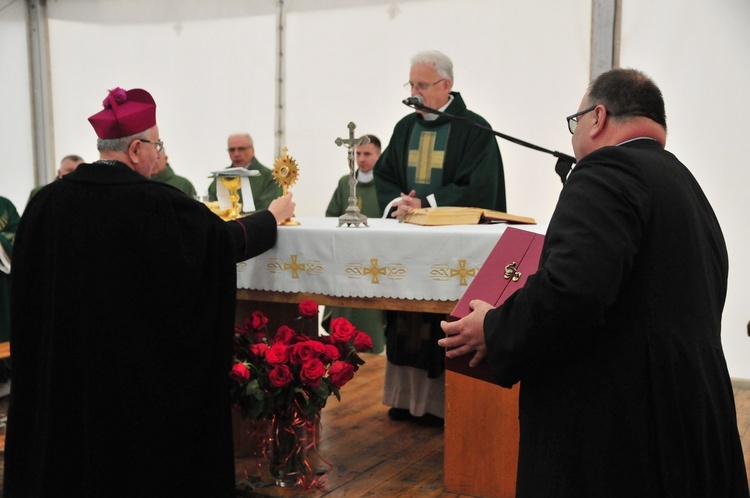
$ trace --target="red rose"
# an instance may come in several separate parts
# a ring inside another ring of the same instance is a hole
[[[323,345],[317,341],[313,340],[309,340],[305,341],[299,342],[292,346],[291,359],[292,363],[301,365],[323,354]]]
[[[252,354],[258,358],[264,358],[265,354],[268,349],[268,345],[264,343],[257,343],[252,345],[251,345],[249,349],[251,354]]]
[[[373,346],[372,339],[365,333],[361,331],[357,331],[354,337],[353,344],[355,350],[359,352],[368,351],[372,350]]]
[[[288,348],[285,344],[278,342],[271,346],[266,350],[265,357],[267,362],[271,365],[280,365],[286,363],[289,355]]]
[[[293,380],[293,375],[290,369],[285,365],[277,365],[272,368],[268,373],[269,381],[272,386],[277,388],[286,386],[290,384]]]
[[[254,311],[246,320],[245,326],[248,330],[257,331],[262,329],[268,324],[268,319],[263,313],[259,311]]]
[[[302,317],[307,318],[315,318],[318,314],[318,306],[316,302],[312,300],[304,300],[300,302],[298,309]]]
[[[246,365],[242,362],[236,362],[233,367],[229,374],[231,379],[235,381],[243,384],[249,381],[250,377],[250,372]]]
[[[353,378],[355,371],[353,365],[343,361],[335,361],[329,369],[329,376],[333,385],[340,388]]]
[[[330,325],[331,335],[336,342],[342,343],[346,343],[354,336],[356,329],[346,318],[340,317],[332,320]]]
[[[318,387],[321,379],[326,374],[326,369],[323,363],[319,359],[315,358],[302,365],[299,376],[302,382],[313,387]]]
[[[277,329],[272,341],[273,343],[279,342],[288,345],[293,343],[296,336],[296,332],[288,326],[282,326]]]
[[[337,347],[331,344],[324,344],[323,347],[323,356],[330,361],[334,361],[340,359],[340,353]]]
[[[241,335],[245,335],[247,333],[247,329],[245,328],[243,328],[235,327],[235,334]]]

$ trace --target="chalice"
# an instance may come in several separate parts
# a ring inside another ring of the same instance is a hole
[[[241,181],[239,177],[218,177],[221,182],[227,189],[229,193],[229,199],[231,203],[231,207],[226,215],[222,217],[228,220],[236,220],[239,216],[241,207],[239,203],[239,199],[238,190],[241,186]]]

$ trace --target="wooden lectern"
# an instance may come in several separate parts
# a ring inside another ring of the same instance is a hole
[[[487,361],[474,368],[468,366],[471,354],[453,359],[446,359],[446,403],[444,483],[446,491],[467,495],[497,498],[515,497],[515,491],[519,438],[518,411],[518,383],[510,390],[496,385]],[[527,278],[537,270],[544,239],[542,235],[509,227],[505,231],[448,319],[457,320],[470,313],[469,302],[477,298],[497,306],[524,284]]]

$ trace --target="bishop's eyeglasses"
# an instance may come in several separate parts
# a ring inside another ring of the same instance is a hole
[[[147,143],[154,144],[157,152],[161,152],[163,149],[163,141],[159,140],[160,141],[152,141],[144,139],[140,139],[141,142]]]

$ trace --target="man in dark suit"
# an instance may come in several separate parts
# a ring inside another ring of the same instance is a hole
[[[662,94],[652,80],[639,71],[616,69],[600,75],[588,89],[577,112],[567,119],[578,164],[569,176],[549,225],[538,271],[498,309],[478,300],[471,301],[472,313],[460,321],[441,324],[448,337],[439,341],[450,357],[473,353],[472,366],[486,357],[499,384],[507,388],[520,381],[519,419],[521,432],[516,497],[748,497],[747,478],[737,426],[733,392],[722,349],[720,334],[722,311],[727,290],[728,257],[723,235],[713,210],[694,177],[676,157],[666,151],[666,119]]]

